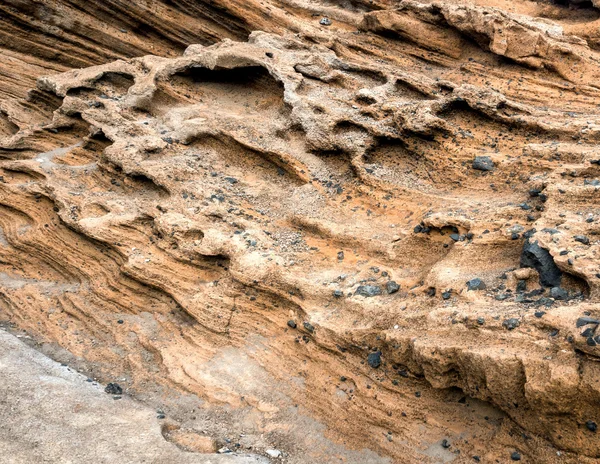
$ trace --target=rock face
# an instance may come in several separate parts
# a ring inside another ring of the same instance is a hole
[[[112,22],[104,11],[116,2],[89,2],[88,8],[75,8],[76,2],[3,6],[2,47],[8,57],[0,68],[0,253],[0,320],[36,339],[51,356],[68,359],[105,382],[147,398],[167,398],[180,407],[183,426],[223,434],[218,450],[277,450],[290,462],[446,462],[459,456],[481,456],[483,462],[505,462],[515,450],[532,462],[598,462],[600,443],[587,423],[598,423],[600,347],[596,341],[600,279],[597,145],[600,135],[596,12],[584,4],[575,8],[531,2],[504,3],[404,2],[240,2],[156,2],[153,10],[136,0]],[[75,40],[87,26],[89,40]]]

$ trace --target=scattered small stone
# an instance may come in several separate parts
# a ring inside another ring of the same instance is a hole
[[[521,459],[521,454],[516,451],[515,451],[511,453],[511,460],[516,461],[520,461]]]
[[[228,454],[233,452],[228,448],[226,447],[223,447],[218,450],[219,455],[220,454]]]
[[[339,251],[337,254],[337,259],[341,261],[342,260],[344,260],[344,253],[343,251]]]
[[[597,430],[597,426],[596,422],[592,421],[593,420],[588,420],[586,423],[586,428],[590,431],[595,433]]]
[[[451,235],[450,233],[450,237],[453,241],[458,242],[460,239],[460,235],[456,233],[452,233]]]
[[[120,395],[124,392],[122,388],[119,384],[115,383],[109,383],[105,388],[105,392],[109,394],[116,395]]]
[[[324,17],[320,20],[320,24],[326,26],[330,26],[332,24],[331,20],[325,17]]]
[[[291,320],[290,319],[287,323],[288,327],[293,328],[291,329],[296,329],[297,327],[297,325],[295,321]]]
[[[281,457],[282,454],[281,451],[274,449],[267,449],[266,452],[266,454],[273,458],[277,458]]]
[[[590,241],[589,242],[589,238],[583,235],[577,235],[572,238],[576,241],[585,245],[589,245]]]
[[[486,286],[484,282],[479,278],[475,278],[473,279],[472,279],[467,282],[467,286],[469,291],[474,290],[472,291],[478,290],[482,290],[486,289]]]
[[[540,318],[544,316],[547,313],[544,311],[536,311],[534,314],[534,315],[536,318]]]
[[[304,322],[303,325],[306,330],[312,334],[314,331],[315,330],[313,325],[308,322]]]
[[[600,324],[600,320],[592,317],[585,316],[577,319],[576,323],[576,327],[579,328],[585,325],[589,324],[593,324],[597,325]]]
[[[476,156],[473,161],[472,168],[477,170],[484,171],[489,171],[493,170],[494,166],[494,164],[492,160],[489,156]]]
[[[360,295],[366,297],[371,297],[375,296],[380,295],[382,294],[382,290],[379,286],[369,285],[360,285],[356,290],[355,295]]]
[[[371,368],[376,368],[380,367],[381,363],[381,351],[376,351],[378,352],[369,353],[367,361],[368,361],[369,366],[373,367]]]
[[[444,300],[447,300],[451,298],[451,290],[445,290],[441,295]]]
[[[513,330],[519,326],[520,324],[519,320],[515,318],[511,318],[505,320],[502,325],[508,330]]]
[[[478,317],[477,319],[477,323],[480,325],[484,325],[485,323],[485,319],[482,317]]]
[[[337,289],[333,292],[333,296],[337,298],[341,298],[343,296],[343,292],[341,290]]]
[[[401,286],[394,281],[388,281],[386,284],[386,290],[388,294],[393,294],[399,291]]]
[[[596,330],[597,326],[593,327],[589,327],[584,330],[581,334],[581,336],[586,338],[589,337],[593,337],[594,334]]]
[[[552,287],[550,291],[550,296],[556,300],[568,300],[569,296],[568,291],[564,289],[561,287]]]
[[[450,448],[451,446],[447,439],[443,439],[441,443],[441,446],[446,449]]]

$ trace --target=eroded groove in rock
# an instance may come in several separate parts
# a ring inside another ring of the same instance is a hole
[[[516,452],[533,462],[598,462],[600,449],[594,424],[598,424],[600,335],[599,200],[600,176],[597,12],[588,5],[480,0],[473,2],[280,2],[156,2],[154,10],[143,4],[65,2],[63,11],[39,4],[4,6],[2,46],[16,65],[12,71],[2,63],[0,114],[0,320],[36,339],[43,349],[106,382],[119,378],[127,391],[170,410],[178,425],[166,424],[162,434],[183,449],[205,449],[193,438],[199,429],[216,437],[222,446],[282,451],[288,462],[466,462],[475,455],[483,462],[506,461]],[[33,48],[9,43],[13,37],[27,37]],[[77,33],[66,17],[81,23]]]

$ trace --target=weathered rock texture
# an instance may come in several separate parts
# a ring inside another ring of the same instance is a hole
[[[25,330],[56,356],[66,356],[104,381],[123,376],[130,391],[143,397],[159,391],[180,392],[203,400],[204,414],[216,414],[221,430],[253,437],[257,450],[277,445],[290,462],[435,462],[507,461],[515,449],[529,462],[598,462],[600,441],[590,422],[599,423],[600,386],[599,277],[600,99],[597,12],[584,3],[573,9],[544,2],[505,3],[480,0],[475,3],[448,2],[238,2],[162,5],[146,17],[140,1],[112,21],[96,1],[81,10],[65,2],[64,9],[32,13],[19,3],[7,9],[4,47],[16,56],[14,68],[4,63],[0,163],[0,315],[16,329]],[[54,60],[41,39],[80,33],[84,24],[91,29],[89,42],[51,41]],[[10,38],[27,36],[32,46],[14,45]],[[178,420],[199,428],[192,418],[181,412]],[[379,367],[367,355],[381,351]],[[33,91],[23,90],[44,71]],[[83,22],[76,28],[65,22],[76,17]],[[448,449],[438,444],[446,437],[453,445]]]

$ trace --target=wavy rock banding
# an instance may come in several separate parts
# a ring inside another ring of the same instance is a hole
[[[528,5],[510,11],[485,4],[404,1],[397,5],[355,2],[345,7],[273,2],[270,20],[258,19],[269,8],[252,4],[245,19],[232,1],[226,16],[239,19],[179,53],[95,60],[104,64],[42,76],[23,99],[16,90],[0,104],[0,316],[39,340],[62,347],[108,382],[117,371],[140,396],[156,386],[190,395],[215,406],[247,411],[246,424],[260,422],[262,429],[289,430],[286,452],[294,462],[334,462],[337,453],[352,462],[459,462],[472,456],[506,460],[515,448],[533,462],[597,462],[600,442],[591,424],[598,423],[600,326],[599,201],[600,91],[597,84],[599,57],[593,36],[573,30],[569,17],[596,19],[593,9],[543,5],[556,20],[537,17]],[[328,430],[327,443],[314,450],[296,431],[298,403]],[[491,422],[463,409],[465,398],[495,412]],[[452,451],[433,443],[452,434]]]

